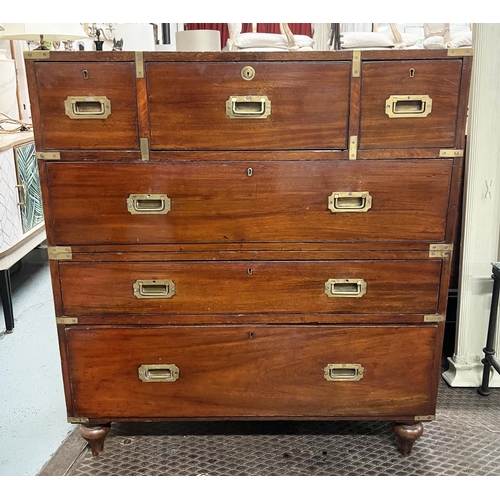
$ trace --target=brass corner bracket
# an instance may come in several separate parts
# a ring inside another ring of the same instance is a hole
[[[352,69],[352,77],[356,77],[354,78],[360,77],[361,63],[361,51],[359,50],[353,50]]]
[[[39,59],[37,60],[46,59],[50,59],[50,50],[34,50],[32,51],[25,51],[24,50],[23,55],[25,59]]]
[[[149,142],[147,138],[140,138],[140,146],[141,160],[144,161],[149,161]]]
[[[70,247],[48,246],[48,254],[49,260],[72,260],[72,248]]]
[[[144,78],[144,61],[143,52],[135,52],[135,56],[136,74],[136,78]]]
[[[449,56],[473,56],[474,51],[472,47],[468,47],[470,48],[462,48],[448,49],[447,54]]]
[[[451,258],[453,250],[453,244],[431,244],[429,247],[429,258]]]
[[[446,320],[446,319],[445,315],[433,314],[435,315],[424,315],[424,322],[442,322]]]
[[[37,152],[35,157],[39,160],[60,160],[61,158],[60,152]]]
[[[67,325],[78,324],[78,318],[74,317],[56,317],[56,324]]]
[[[83,417],[68,417],[67,419],[68,423],[76,424],[89,423],[89,418]]]
[[[414,419],[416,421],[431,421],[435,420],[435,415],[418,415],[420,416],[415,416]]]
[[[439,158],[463,157],[464,155],[464,150],[462,149],[444,149],[439,151]]]
[[[358,141],[358,136],[351,136],[349,139],[349,160],[355,160],[357,159]]]

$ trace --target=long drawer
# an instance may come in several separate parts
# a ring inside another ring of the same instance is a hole
[[[264,314],[309,312],[343,314],[392,313],[437,314],[442,264],[440,260],[376,260],[370,261],[263,261],[125,262],[96,262],[92,263],[60,261],[59,270],[64,316],[129,314],[231,314],[260,313]]]
[[[99,328],[67,327],[64,335],[69,361],[68,367],[74,415],[93,418],[218,417],[238,416],[243,417],[325,417],[344,416],[355,417],[434,414],[434,378],[428,374],[436,370],[438,329],[436,325],[417,327],[408,326],[358,327],[296,326],[266,327],[247,325],[239,327],[223,327]]]
[[[335,149],[346,149],[349,97],[350,62],[297,61],[287,64],[276,62],[194,62],[146,63],[151,142],[151,150],[191,149],[228,150]]]
[[[61,245],[81,244],[278,242],[393,241],[444,241],[452,171],[452,160],[365,161],[199,162],[172,162],[143,164],[89,163],[49,163],[45,165],[50,192],[50,206],[53,224],[48,228],[52,244]]]

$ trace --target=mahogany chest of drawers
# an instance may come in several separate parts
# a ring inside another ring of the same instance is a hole
[[[102,451],[104,438],[112,421],[187,419],[361,419],[393,420],[401,454],[407,455],[423,430],[422,421],[434,419],[452,254],[457,232],[472,51],[432,51],[408,50],[287,53],[233,53],[27,52],[26,57],[36,145],[43,190],[53,288],[69,422],[82,423],[82,432],[96,455]]]

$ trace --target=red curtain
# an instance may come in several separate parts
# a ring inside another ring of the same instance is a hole
[[[221,34],[221,47],[223,48],[226,44],[229,37],[229,32],[227,23],[186,23],[183,27],[187,30],[206,29],[215,30],[219,30]],[[306,35],[312,37],[312,27],[310,23],[288,23],[289,27],[293,34],[302,35]],[[279,23],[257,23],[257,32],[262,33],[280,33],[280,28]],[[252,32],[252,23],[242,23],[242,33]]]
[[[312,27],[311,23],[288,23],[288,25],[290,29],[293,34],[302,35],[308,35],[306,36],[312,37]]]

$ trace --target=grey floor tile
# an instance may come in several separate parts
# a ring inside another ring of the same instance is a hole
[[[442,380],[439,388],[437,420],[425,424],[424,435],[415,443],[412,456],[405,458],[399,455],[390,422],[289,422],[213,422],[125,423],[113,424],[105,443],[105,451],[100,457],[93,457],[88,449],[75,462],[68,474],[78,476],[239,476],[471,476],[500,475],[500,390],[493,389],[489,398],[480,397],[474,389],[450,388]]]

